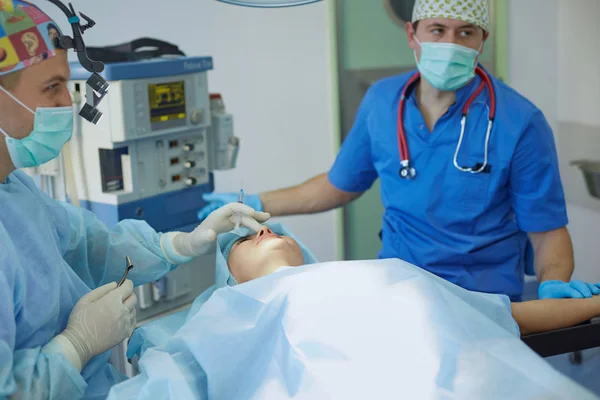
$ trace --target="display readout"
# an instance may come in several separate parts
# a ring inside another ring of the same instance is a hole
[[[185,119],[186,115],[185,90],[184,80],[175,82],[152,84],[148,85],[150,112],[151,123],[162,122]]]

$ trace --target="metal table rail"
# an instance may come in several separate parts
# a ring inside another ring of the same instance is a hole
[[[571,353],[575,353],[583,350],[600,347],[600,318],[595,318],[591,320],[573,327],[566,328],[553,331],[523,336],[522,339],[528,346],[542,357],[549,357],[562,354]]]

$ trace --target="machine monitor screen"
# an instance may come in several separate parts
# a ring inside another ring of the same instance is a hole
[[[183,80],[175,82],[152,84],[148,85],[149,94],[150,114],[151,122],[156,123],[177,120],[181,120],[186,118],[185,88]]]

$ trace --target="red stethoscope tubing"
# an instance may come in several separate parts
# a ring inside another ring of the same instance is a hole
[[[401,95],[398,110],[398,120],[397,124],[398,144],[401,162],[404,167],[408,166],[410,156],[403,122],[404,114],[404,106],[407,92],[420,77],[420,73],[418,71],[408,80],[403,89]],[[478,66],[475,71],[481,79],[481,82],[475,92],[471,94],[471,95],[465,104],[462,111],[462,117],[466,118],[470,106],[479,95],[485,86],[487,86],[490,99],[490,104],[489,121],[493,121],[495,117],[496,107],[496,99],[495,94],[491,80],[485,71]]]

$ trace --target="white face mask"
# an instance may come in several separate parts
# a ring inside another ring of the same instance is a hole
[[[34,129],[28,136],[22,139],[16,139],[11,137],[0,126],[0,133],[4,134],[6,143],[11,160],[13,164],[16,168],[22,168],[39,166],[53,159],[57,158],[66,142],[71,138],[73,127],[74,118],[72,106],[62,107],[52,107],[48,108],[38,107],[35,112],[9,92],[4,87],[0,86],[0,90],[6,94],[31,113],[34,114]]]

